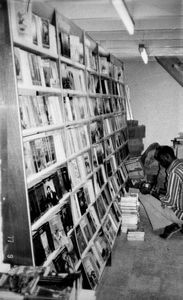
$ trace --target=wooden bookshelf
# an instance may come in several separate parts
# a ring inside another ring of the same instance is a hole
[[[62,258],[62,251],[65,247],[76,270],[80,270],[84,278],[84,287],[96,288],[111,252],[119,229],[121,220],[117,199],[121,194],[121,190],[127,177],[123,163],[128,155],[128,137],[125,133],[126,127],[126,103],[124,85],[123,63],[112,56],[86,33],[66,18],[53,9],[38,1],[35,2],[27,8],[25,27],[20,27],[15,16],[17,12],[26,13],[24,8],[20,1],[4,1],[2,7],[3,16],[0,20],[0,24],[4,31],[2,35],[0,74],[0,94],[2,98],[0,110],[2,134],[2,200],[4,262],[14,265],[50,265],[53,270],[60,270],[59,262]],[[96,280],[93,284],[87,269],[91,267],[96,274]],[[111,153],[107,155],[106,142],[110,139]],[[79,244],[82,238],[85,246],[82,250]],[[110,224],[111,230],[108,235],[106,227]],[[32,34],[30,27],[35,26]],[[36,253],[41,253],[39,260]],[[26,24],[30,25],[29,31]]]

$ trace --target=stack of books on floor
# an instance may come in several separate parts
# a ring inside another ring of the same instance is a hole
[[[130,241],[144,241],[144,237],[145,235],[144,231],[128,231],[127,236],[127,240]]]
[[[122,232],[127,232],[127,230],[137,230],[139,219],[139,208],[138,193],[130,193],[132,194],[128,194],[123,197],[121,197],[121,201],[119,203],[122,215]]]

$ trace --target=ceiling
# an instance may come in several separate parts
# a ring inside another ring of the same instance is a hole
[[[161,56],[165,57],[174,56],[183,56],[183,0],[127,0],[125,1],[129,11],[135,23],[135,32],[132,36],[128,34],[121,21],[110,0],[43,0],[49,5],[54,7],[64,15],[69,18],[80,27],[88,32],[93,38],[99,42],[114,55],[121,59],[139,59],[138,44],[144,44],[148,52],[150,59],[154,59],[155,56]]]

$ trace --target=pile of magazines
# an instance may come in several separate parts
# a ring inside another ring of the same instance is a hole
[[[0,273],[0,292],[2,299],[9,299],[10,297],[13,299],[23,299],[28,300],[39,299],[46,299],[44,300],[53,299],[66,300],[77,299],[77,295],[81,285],[81,277],[79,272],[70,274],[54,274],[49,272],[49,268],[39,267],[35,267],[19,266],[14,268],[13,268],[7,273]]]

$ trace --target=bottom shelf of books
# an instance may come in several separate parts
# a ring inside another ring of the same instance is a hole
[[[95,290],[99,282],[106,264],[111,254],[121,223],[121,212],[119,207],[118,200],[123,194],[123,188],[126,178],[121,165],[107,180],[102,170],[102,165],[91,174],[93,175],[75,189],[66,191],[64,198],[46,211],[46,219],[44,211],[37,221],[36,218],[32,225],[32,232],[35,266],[49,267],[51,271],[60,274],[65,273],[72,274],[79,271],[83,276],[82,287],[86,289],[91,289]]]
[[[80,270],[83,278],[83,288],[92,289],[96,288],[111,252],[121,223],[121,215],[116,198],[110,202],[108,202],[110,198],[108,184],[103,188],[102,192],[94,203],[89,205],[83,215],[83,216],[76,226],[72,228],[73,222],[70,214],[70,221],[67,216],[67,223],[63,223],[63,209],[65,209],[68,217],[69,205],[70,201],[65,203],[58,213],[52,217],[49,221],[43,224],[33,235],[33,242],[35,258],[35,264],[39,266],[49,267],[53,272],[60,273],[67,273],[71,274]]]

